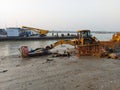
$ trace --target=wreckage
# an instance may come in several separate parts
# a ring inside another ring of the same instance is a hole
[[[79,58],[81,56],[91,56],[95,55],[93,56],[98,56],[102,57],[107,55],[111,53],[113,53],[113,51],[114,51],[118,48],[120,47],[120,33],[115,33],[112,38],[111,40],[107,41],[100,41],[95,37],[91,35],[91,31],[89,30],[78,30],[77,33],[77,38],[76,38],[73,40],[60,40],[50,45],[45,47],[46,48],[38,48],[34,50],[28,50],[28,47],[27,46],[23,46],[19,48],[19,50],[21,53],[22,57],[36,56],[47,55],[52,53],[49,50],[54,48],[55,47],[59,45],[66,44],[68,44],[74,46],[76,50],[78,50],[77,56],[78,54]]]
[[[37,48],[34,50],[29,50],[28,46],[21,46],[19,49],[20,52],[22,57],[28,57],[39,56],[51,54],[52,53],[48,50],[44,48]]]

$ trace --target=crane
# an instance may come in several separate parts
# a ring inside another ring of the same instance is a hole
[[[41,37],[46,36],[46,34],[50,31],[47,30],[35,28],[32,27],[22,26],[22,29],[26,30],[25,29],[34,31],[40,34]]]

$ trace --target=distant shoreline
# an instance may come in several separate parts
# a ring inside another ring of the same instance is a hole
[[[23,41],[27,40],[25,41],[30,40],[53,40],[66,39],[74,39],[75,37],[76,36],[71,36],[57,37],[48,36],[46,37],[0,37],[0,41]]]

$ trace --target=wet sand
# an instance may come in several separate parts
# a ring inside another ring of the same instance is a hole
[[[0,90],[120,90],[120,60],[116,60],[112,59],[102,58],[90,56],[82,57],[79,58],[75,55],[73,55],[69,57],[55,57],[53,58],[52,55],[46,56],[37,57],[27,58],[22,58],[18,56],[20,55],[10,55],[12,56],[0,57]],[[49,58],[53,59],[50,61],[47,61],[48,57]]]

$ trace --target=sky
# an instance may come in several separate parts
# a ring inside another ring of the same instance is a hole
[[[114,31],[112,30],[119,31],[120,29],[120,0],[0,0],[0,28],[12,27],[16,27],[27,26],[45,29],[50,30],[73,30],[88,29],[96,31]]]

